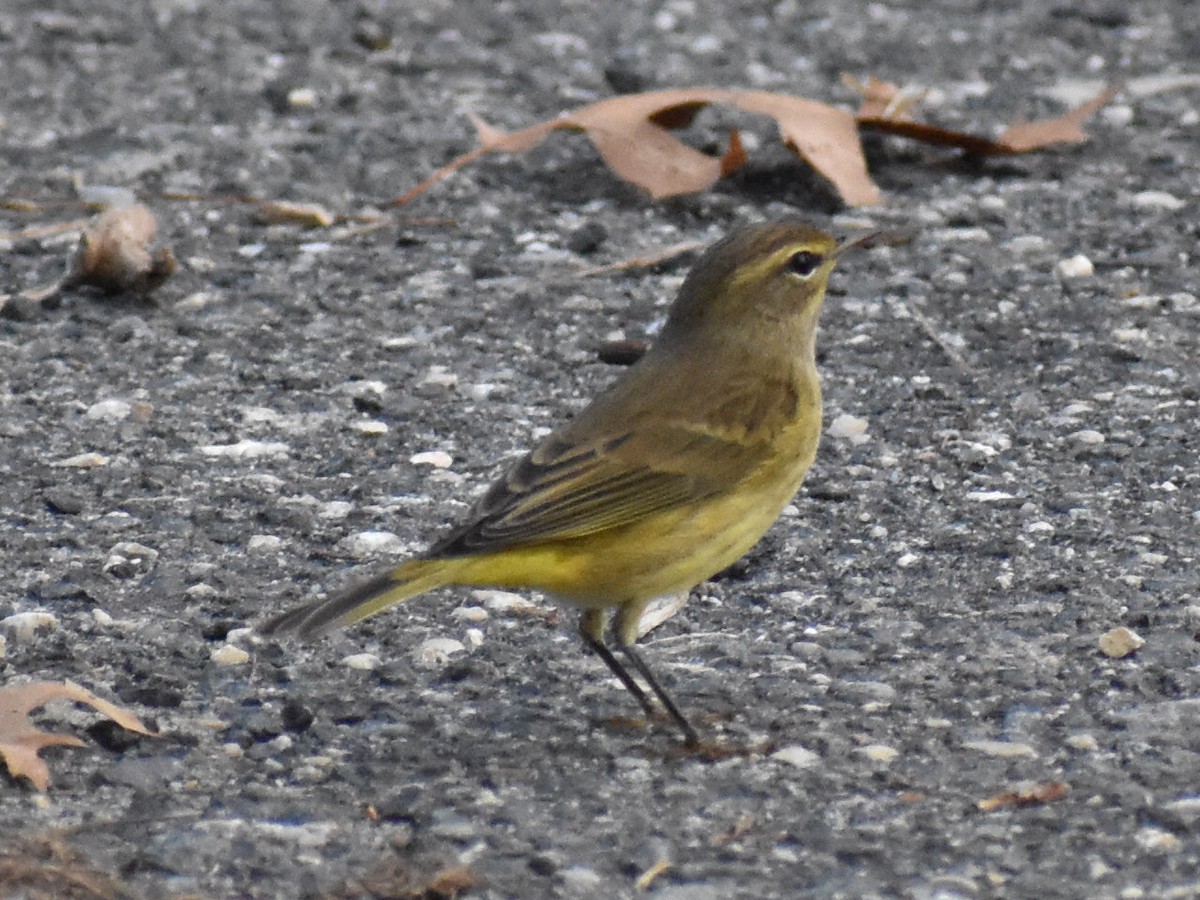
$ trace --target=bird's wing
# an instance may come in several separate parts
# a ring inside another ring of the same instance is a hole
[[[480,500],[467,523],[429,551],[433,556],[483,552],[519,545],[575,538],[639,521],[652,514],[706,498],[727,489],[756,468],[764,458],[768,447],[741,434],[728,434],[690,422],[642,422],[636,427],[579,442],[553,436],[517,463]]]

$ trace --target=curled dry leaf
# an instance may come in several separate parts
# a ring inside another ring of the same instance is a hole
[[[0,756],[12,777],[27,777],[38,790],[45,791],[49,785],[50,775],[48,767],[38,754],[43,748],[51,746],[84,746],[83,741],[71,735],[55,734],[41,731],[30,724],[27,717],[33,711],[54,700],[65,699],[89,705],[126,729],[147,735],[155,734],[146,728],[135,715],[94,695],[85,689],[71,682],[33,682],[0,687]]]
[[[864,82],[844,77],[843,82],[860,93],[862,102],[856,117],[860,126],[866,129],[909,138],[937,145],[956,147],[970,154],[980,156],[1015,155],[1061,144],[1081,143],[1088,139],[1081,126],[1116,95],[1116,87],[1108,86],[1091,99],[1061,116],[1033,122],[1017,122],[1010,125],[995,139],[927,124],[914,119],[910,111],[920,96],[873,77]]]
[[[826,104],[786,94],[715,88],[688,88],[624,95],[595,103],[513,133],[503,132],[471,114],[480,146],[455,159],[392,203],[406,204],[455,171],[485,155],[496,152],[519,153],[534,148],[555,130],[584,132],[614,174],[644,189],[655,199],[702,191],[742,166],[748,158],[737,131],[732,131],[728,150],[718,158],[701,152],[678,140],[670,131],[687,126],[703,107],[719,103],[775,119],[783,142],[831,183],[848,206],[872,205],[880,202],[881,193],[868,174],[859,134],[859,127],[960,149],[975,155],[1017,154],[1054,145],[1084,141],[1081,124],[1111,99],[1116,90],[1110,87],[1088,102],[1059,118],[1010,125],[996,140],[919,122],[909,112],[922,97],[873,78],[865,82],[847,80],[864,98],[857,116]]]
[[[394,202],[405,204],[458,169],[484,155],[495,152],[519,153],[535,147],[554,131],[568,130],[584,132],[611,169],[619,176],[659,198],[702,191],[743,165],[747,155],[735,131],[728,150],[720,158],[707,155],[678,140],[670,131],[687,126],[701,109],[711,104],[723,104],[774,118],[785,144],[831,182],[846,202],[854,206],[878,203],[882,194],[868,175],[853,115],[823,103],[783,94],[715,88],[696,88],[658,91],[620,96],[593,104],[511,134],[500,131],[473,117],[481,146],[457,158]]]
[[[170,249],[151,250],[157,231],[157,222],[152,212],[141,203],[108,210],[84,231],[66,276],[58,286],[60,290],[78,286],[92,286],[111,294],[128,292],[147,293],[156,288],[175,271],[175,261]]]

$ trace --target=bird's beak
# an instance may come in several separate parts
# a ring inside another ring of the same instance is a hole
[[[846,239],[837,246],[832,254],[835,259],[847,252],[862,249],[866,249],[883,244],[890,245],[909,243],[915,238],[917,232],[915,228],[901,228],[897,229],[886,229],[863,232]]]

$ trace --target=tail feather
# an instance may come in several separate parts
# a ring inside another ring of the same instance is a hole
[[[391,570],[364,582],[360,582],[341,592],[294,608],[258,627],[260,633],[269,635],[292,632],[302,637],[313,637],[358,622],[388,607],[435,588],[453,583],[456,567],[453,560],[411,559]]]

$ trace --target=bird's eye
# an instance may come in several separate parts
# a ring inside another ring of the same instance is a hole
[[[787,267],[788,271],[799,276],[807,278],[813,274],[823,261],[823,257],[819,254],[808,251],[799,251],[788,258]]]

